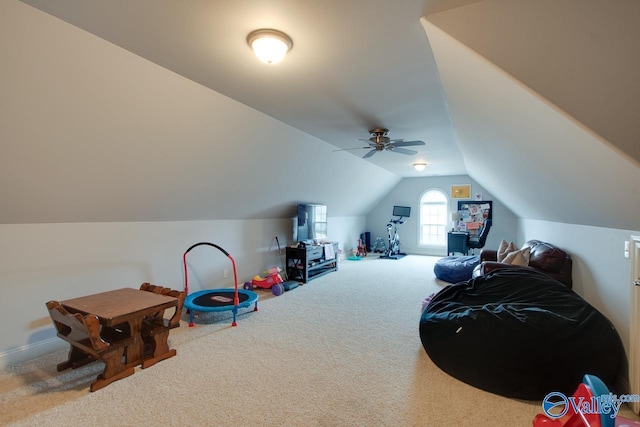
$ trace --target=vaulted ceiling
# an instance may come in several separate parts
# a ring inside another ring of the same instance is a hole
[[[419,154],[411,157],[392,153],[380,153],[367,160],[401,177],[417,175],[411,164],[417,160],[429,162],[428,173],[448,175],[466,173],[447,111],[433,57],[419,20],[427,6],[449,7],[461,4],[459,0],[432,1],[414,0],[391,2],[386,0],[326,1],[275,0],[263,1],[196,0],[184,2],[172,0],[62,0],[53,2],[46,0],[23,1],[191,80],[253,108],[339,148],[362,147],[372,128],[389,128],[391,138],[426,141],[427,146],[418,149]],[[259,63],[247,43],[247,35],[253,30],[267,27],[284,31],[293,39],[293,48],[284,61],[274,67]],[[352,155],[362,157],[367,151],[357,150],[337,154],[333,157]]]
[[[640,126],[634,117],[640,106],[640,87],[633,73],[639,67],[639,3],[632,0],[597,1],[507,0],[308,1],[128,0],[11,0],[0,4],[1,89],[0,112],[2,147],[0,193],[4,201],[1,223],[196,219],[265,218],[286,216],[295,201],[327,202],[333,206],[332,215],[363,215],[403,178],[468,174],[522,217],[616,228],[639,229],[634,213],[640,209],[638,191],[630,184],[638,181]],[[272,67],[259,63],[246,44],[247,33],[261,27],[279,28],[293,37],[294,47],[282,63]],[[373,127],[389,127],[391,137],[426,141],[415,156],[384,152],[363,161],[365,150],[335,151],[360,146]],[[410,167],[414,161],[427,161],[428,168],[420,174]]]
[[[640,106],[640,82],[635,75],[640,63],[640,3],[632,1],[524,1],[487,0],[429,16],[423,23],[435,56],[460,147],[470,175],[500,197],[519,217],[635,230],[639,228],[640,191],[634,183],[640,181],[640,122],[636,119]]]

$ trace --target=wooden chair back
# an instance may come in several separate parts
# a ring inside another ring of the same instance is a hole
[[[147,368],[162,360],[175,356],[177,352],[175,349],[170,349],[168,344],[169,330],[180,326],[180,320],[183,306],[186,295],[185,292],[150,284],[151,283],[144,283],[140,286],[140,290],[152,292],[177,298],[178,302],[173,315],[170,319],[164,317],[165,313],[164,310],[157,312],[150,316],[145,317],[142,326],[142,335],[145,346],[145,359],[142,364],[142,369]]]
[[[140,290],[151,292],[174,297],[178,299],[178,303],[172,317],[165,322],[169,328],[174,328],[179,327],[184,303],[186,296],[185,291],[179,291],[169,288],[151,284],[146,282],[140,286]],[[154,313],[153,317],[160,318],[164,317],[164,311]]]
[[[64,340],[97,358],[110,347],[110,343],[103,340],[100,335],[100,325],[97,316],[91,314],[84,316],[78,313],[74,314],[69,313],[58,301],[50,301],[46,303],[50,316],[57,330],[57,335]]]
[[[90,386],[90,390],[94,391],[106,386],[112,382],[134,374],[134,367],[126,367],[123,360],[126,348],[134,339],[116,330],[102,331],[108,341],[101,337],[101,328],[98,317],[92,314],[82,315],[78,313],[73,314],[69,312],[57,301],[48,301],[46,305],[59,337],[70,344],[68,360],[57,365],[57,370],[61,371],[70,368],[77,368],[95,360],[100,360],[104,362],[105,366],[103,371]]]

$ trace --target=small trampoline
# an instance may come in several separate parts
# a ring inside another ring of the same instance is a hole
[[[254,311],[258,311],[257,304],[258,296],[255,292],[238,288],[238,282],[235,261],[228,252],[216,244],[205,242],[201,242],[191,246],[183,255],[184,274],[185,282],[185,292],[186,296],[184,306],[189,311],[189,326],[193,327],[193,315],[194,311],[201,312],[214,312],[227,311],[231,310],[233,313],[233,320],[232,327],[237,325],[236,319],[239,308],[245,308],[254,303]],[[226,288],[203,290],[189,294],[188,287],[188,273],[186,257],[189,252],[196,247],[203,245],[211,246],[217,249],[229,258],[232,264],[235,288]]]

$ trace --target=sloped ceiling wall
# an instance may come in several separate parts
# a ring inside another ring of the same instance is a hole
[[[633,150],[624,138],[635,138],[635,123],[627,123],[627,111],[613,123],[607,122],[611,128],[622,127],[623,139],[609,140],[598,134],[584,117],[582,122],[551,101],[522,81],[444,31],[432,22],[446,22],[451,28],[473,27],[474,16],[499,8],[512,9],[512,2],[491,0],[474,4],[423,19],[423,24],[436,59],[460,146],[470,175],[499,198],[521,218],[634,230],[640,228],[637,213],[640,208],[640,199],[636,183],[640,182],[640,169]],[[531,19],[543,33],[558,2],[520,2],[540,4],[535,13],[527,16],[500,14],[509,24],[509,35],[515,43]],[[617,70],[627,62],[623,58],[610,65],[600,79],[625,79],[616,86],[634,92],[635,83]],[[610,105],[591,98],[600,95],[591,94],[576,103],[589,103],[587,110],[606,112]],[[573,73],[555,74],[553,86],[569,85],[579,69]],[[511,54],[519,56],[521,63],[531,58],[531,51],[518,44],[519,50],[512,46]],[[535,56],[536,68],[543,74],[551,66],[543,55]],[[485,31],[493,34],[492,42],[498,37],[493,29],[501,28],[499,24],[475,27],[478,33]],[[565,30],[570,33],[584,26],[568,24]],[[611,28],[619,23],[606,21],[602,25]],[[561,52],[547,55],[552,58],[563,56]],[[624,104],[625,108],[634,108],[632,102]],[[557,44],[548,49],[564,49]]]
[[[633,0],[518,0],[485,0],[469,5],[429,16],[429,21],[528,86],[633,158],[636,162],[640,162],[640,121],[636,119],[640,110],[640,80],[637,76],[640,68],[640,2]]]
[[[63,22],[17,1],[0,2],[0,141],[2,154],[0,158],[0,223],[23,223],[274,218],[292,216],[297,202],[316,202],[331,205],[331,216],[363,215],[399,181],[398,177],[356,157],[333,152],[334,147]],[[375,177],[375,185],[362,185],[354,176]]]

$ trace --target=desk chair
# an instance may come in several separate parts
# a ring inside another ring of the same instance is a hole
[[[492,224],[492,221],[489,219],[487,219],[481,232],[479,236],[469,236],[467,242],[467,248],[474,249],[480,249],[485,246],[486,240]]]

